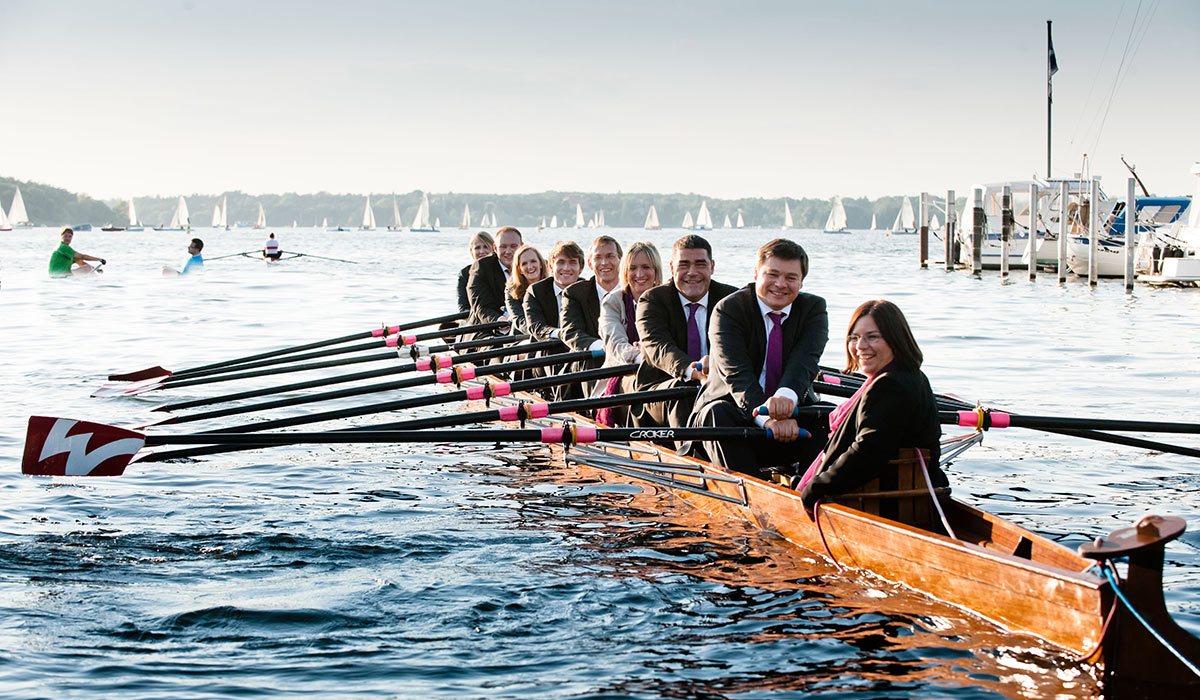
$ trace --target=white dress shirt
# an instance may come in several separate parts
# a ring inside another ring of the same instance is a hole
[[[763,323],[768,344],[773,323],[767,314],[776,311],[765,304],[762,299],[755,297],[760,309],[761,319]],[[798,403],[798,396],[794,390],[781,384],[773,395],[791,399],[794,403]],[[766,364],[764,355],[763,369],[758,380],[760,385],[765,391],[766,373]],[[782,326],[790,312],[792,304],[789,304],[778,312],[784,314],[780,322],[782,334]],[[755,418],[758,425],[762,428],[769,416],[759,416]]]

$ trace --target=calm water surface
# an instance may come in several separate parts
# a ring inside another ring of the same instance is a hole
[[[210,262],[205,276],[166,280],[159,265],[182,263],[187,236],[181,233],[78,233],[75,248],[110,260],[99,279],[48,280],[44,271],[58,231],[39,229],[0,234],[0,379],[6,395],[0,413],[0,696],[13,698],[160,697],[502,697],[903,698],[1092,697],[1095,672],[1033,638],[1009,634],[962,611],[869,577],[839,573],[822,559],[734,522],[710,521],[661,493],[551,463],[544,449],[465,445],[292,447],[208,457],[196,462],[135,465],[120,479],[25,478],[18,467],[29,415],[57,415],[134,426],[161,402],[213,395],[213,386],[108,400],[87,398],[108,373],[156,365],[179,368],[453,311],[453,278],[465,261],[466,235],[278,230],[284,249],[361,261],[357,266],[302,257],[270,268],[246,257]],[[1035,283],[916,268],[916,238],[862,232],[843,237],[794,231],[813,259],[804,289],[827,297],[836,338],[858,302],[887,297],[903,307],[919,338],[934,389],[1032,414],[1200,421],[1200,293],[1138,287],[1129,297],[1118,283],[1059,285],[1045,274]],[[1150,512],[1185,516],[1194,529],[1168,548],[1167,601],[1181,624],[1200,633],[1200,505],[1196,459],[1012,429],[992,434],[949,469],[958,495],[1072,547]],[[751,279],[754,249],[778,231],[714,232],[717,279],[740,284]],[[257,231],[201,231],[209,258],[262,246]],[[614,230],[624,243],[649,238],[666,250],[679,231]],[[549,231],[526,236],[545,250],[556,239],[586,232]],[[834,339],[822,362],[840,367],[843,351]]]

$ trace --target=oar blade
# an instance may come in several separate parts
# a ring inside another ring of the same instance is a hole
[[[107,384],[89,395],[94,398],[106,398],[118,396],[131,396],[162,388],[166,385],[162,380],[166,377],[158,377],[130,383],[115,383]]]
[[[108,375],[108,380],[112,381],[129,382],[137,382],[149,379],[159,379],[171,376],[172,372],[160,366],[156,366],[134,372],[113,374]]]
[[[133,457],[145,445],[145,436],[137,432],[109,425],[56,417],[34,416],[29,419],[26,444],[22,462],[22,473],[29,475],[56,476],[120,476]]]

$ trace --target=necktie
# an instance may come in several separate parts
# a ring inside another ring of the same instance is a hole
[[[767,396],[772,396],[778,388],[782,372],[783,363],[782,332],[783,312],[771,312],[766,315],[772,321],[772,326],[768,335],[765,363],[765,383],[764,390]]]
[[[688,304],[689,313],[687,321],[687,348],[688,354],[692,360],[699,360],[702,356],[701,336],[696,319],[696,313],[701,304],[693,302]]]

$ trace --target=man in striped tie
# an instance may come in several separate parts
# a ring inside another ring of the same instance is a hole
[[[828,433],[824,418],[799,424],[791,417],[794,406],[815,403],[811,385],[818,370],[819,359],[828,339],[828,316],[824,298],[800,291],[808,271],[808,256],[796,242],[776,238],[758,249],[755,281],[715,305],[709,331],[710,372],[689,421],[694,426],[751,426],[757,424],[772,430],[774,440],[732,440],[700,443],[709,459],[725,467],[757,475],[765,469],[799,463],[807,465],[823,447]],[[813,434],[809,439],[796,439],[801,427]],[[770,415],[754,416],[759,406],[767,406]]]

